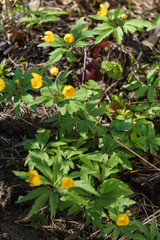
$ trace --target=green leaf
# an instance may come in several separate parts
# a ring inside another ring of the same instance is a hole
[[[19,65],[16,69],[15,74],[15,78],[19,80],[20,82],[22,79],[22,72],[20,67]]]
[[[118,27],[114,29],[114,35],[118,44],[121,44],[122,42],[123,36],[123,32],[121,27]]]
[[[58,194],[54,192],[50,192],[49,197],[49,205],[51,216],[51,220],[53,218],[54,214],[55,214],[58,207],[59,198]]]
[[[147,75],[147,81],[149,86],[150,86],[154,78],[156,73],[156,69],[154,69],[150,71]]]
[[[154,217],[153,217],[150,229],[150,239],[153,240],[154,240],[154,239],[156,236],[156,222]]]
[[[70,32],[72,35],[73,33],[74,39],[76,38],[78,33],[80,33],[80,29],[81,30],[84,19],[84,17],[81,17],[78,21],[74,27]]]
[[[48,188],[46,192],[45,192],[35,200],[34,205],[32,207],[31,211],[30,211],[28,216],[29,218],[41,208],[44,206],[47,201],[49,197],[49,193]]]
[[[38,168],[41,172],[43,174],[52,182],[53,178],[52,172],[49,166],[46,161],[42,161],[42,159],[38,156],[40,155],[37,155],[33,150],[31,153],[30,151],[30,156],[33,162],[34,163],[36,164],[36,168]]]
[[[133,90],[142,86],[142,83],[139,81],[134,81],[131,83],[123,86],[123,88],[130,90]]]
[[[14,174],[20,178],[25,180],[28,179],[28,176],[26,172],[22,171],[12,171]]]
[[[49,65],[49,66],[59,61],[67,50],[68,49],[62,48],[58,48],[56,49],[50,53],[50,56],[48,62],[47,60],[47,65]]]
[[[122,74],[123,71],[121,66],[118,64],[114,62],[107,61],[103,61],[101,67],[101,72],[106,73],[107,73],[107,74],[109,77],[114,79],[117,80],[120,78],[121,78]]]
[[[158,77],[153,83],[154,88],[155,87],[159,87],[160,89],[160,77]]]
[[[153,98],[157,96],[155,88],[152,86],[150,88],[149,86],[148,96],[149,102],[151,102],[155,99]]]
[[[98,238],[103,236],[107,234],[109,234],[114,230],[116,226],[113,224],[108,223],[108,225],[107,223],[103,229],[102,228],[100,235],[99,233]]]
[[[26,201],[31,200],[41,195],[45,192],[48,192],[48,189],[45,187],[39,187],[35,189],[24,197],[16,202],[16,203],[20,203]]]
[[[115,228],[113,232],[113,239],[116,240],[117,240],[120,233],[120,229],[119,228]]]
[[[145,234],[148,239],[149,239],[150,235],[148,228],[147,229],[146,225],[139,221],[135,219],[134,218],[134,222],[139,230]]]
[[[81,188],[87,192],[88,192],[95,195],[95,196],[99,196],[98,192],[93,188],[95,187],[91,187],[93,186],[88,183],[83,181],[84,180],[78,180],[80,181],[75,181],[75,187],[77,187]]]
[[[37,134],[35,134],[35,136],[42,150],[44,148],[47,143],[49,139],[51,130],[47,130],[47,131],[44,129],[39,129]]]
[[[144,84],[137,90],[136,90],[135,94],[136,93],[135,95],[135,99],[139,99],[139,98],[144,96],[144,95],[148,89],[148,86]]]
[[[70,63],[75,62],[77,60],[75,56],[73,55],[71,51],[67,51],[66,53],[66,57],[69,62]]]
[[[102,40],[106,38],[112,33],[114,29],[113,28],[109,28],[111,29],[108,29],[104,31],[102,32],[104,33],[98,34],[100,35],[96,37],[95,44],[102,42]]]
[[[18,116],[20,108],[21,95],[16,95],[14,98],[14,103],[13,101],[14,107],[16,118],[18,118]]]

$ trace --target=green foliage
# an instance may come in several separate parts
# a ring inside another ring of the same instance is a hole
[[[113,9],[109,10],[106,16],[102,17],[101,17],[97,15],[90,15],[90,17],[94,19],[103,21],[103,22],[93,29],[95,35],[97,35],[95,42],[95,43],[99,43],[104,39],[108,37],[109,35],[113,34],[113,35],[119,45],[120,44],[122,43],[124,33],[126,33],[127,35],[128,32],[132,34],[136,32],[137,31],[141,31],[145,28],[143,27],[148,27],[152,24],[150,22],[142,20],[143,19],[123,19],[122,16],[123,12],[124,14],[124,9],[123,9],[117,8],[119,9]]]
[[[119,80],[117,79],[121,78],[122,74],[122,67],[118,64],[114,62],[107,61],[103,61],[101,67],[101,72],[106,73],[107,73],[108,77],[112,78],[116,80]]]
[[[84,18],[85,17],[81,17],[75,25],[74,27],[69,33],[73,35],[73,40],[71,43],[65,42],[63,38],[60,38],[56,33],[55,36],[55,41],[52,43],[43,43],[38,45],[42,47],[48,46],[53,47],[59,47],[50,53],[50,56],[48,62],[47,60],[47,65],[49,66],[57,62],[65,55],[65,56],[69,63],[73,63],[73,62],[77,61],[77,59],[74,54],[73,52],[73,48],[75,50],[80,47],[82,48],[90,44],[89,43],[89,42],[84,39],[86,39],[90,37],[93,37],[93,35],[92,31],[88,31],[88,30],[84,32],[82,26],[83,26]]]
[[[14,74],[11,72],[11,68],[5,68],[6,64],[7,64],[5,58],[0,64],[0,77],[10,76]]]
[[[77,61],[75,53],[77,49],[89,45],[89,39],[97,35],[95,43],[98,43],[111,34],[113,34],[118,44],[122,43],[124,33],[133,33],[137,31],[142,31],[144,27],[150,27],[150,23],[141,19],[122,19],[123,9],[111,9],[105,17],[95,16],[90,17],[104,22],[92,30],[83,29],[84,17],[80,18],[73,28],[69,33],[73,35],[73,40],[70,44],[55,34],[55,41],[51,43],[43,43],[38,46],[44,47],[48,46],[54,48],[44,69],[29,69],[23,75],[19,66],[16,70],[13,80],[3,79],[6,86],[0,97],[1,103],[4,99],[6,106],[13,99],[16,117],[18,116],[21,100],[28,107],[36,110],[36,105],[43,103],[45,107],[52,107],[56,105],[57,113],[45,121],[53,126],[49,129],[39,129],[32,139],[27,139],[22,146],[29,151],[24,164],[29,167],[30,173],[14,171],[15,175],[30,183],[30,186],[37,187],[17,202],[20,203],[25,201],[34,200],[29,216],[37,228],[47,219],[39,215],[42,207],[47,206],[50,212],[50,217],[54,218],[56,211],[66,210],[68,215],[76,214],[79,210],[84,213],[87,225],[92,223],[94,227],[101,229],[100,237],[106,234],[112,234],[114,240],[122,236],[132,239],[154,240],[157,236],[155,219],[153,219],[150,229],[137,220],[133,219],[123,226],[118,226],[117,220],[119,215],[124,213],[127,207],[136,203],[128,197],[134,193],[129,187],[119,179],[119,172],[132,169],[130,159],[147,151],[155,155],[159,151],[160,141],[160,136],[155,134],[154,124],[148,119],[160,115],[160,106],[155,101],[160,83],[158,72],[160,68],[160,62],[153,65],[151,70],[146,73],[146,83],[139,80],[130,82],[123,87],[128,90],[135,90],[135,98],[138,99],[147,96],[148,102],[128,105],[128,100],[124,98],[123,91],[118,95],[110,94],[110,103],[102,104],[102,91],[98,83],[92,80],[84,83],[79,89],[75,90],[75,95],[65,95],[64,90],[66,80],[72,75],[73,79],[77,79],[73,67],[73,62]],[[28,91],[33,89],[30,83],[33,71],[42,75],[50,65],[59,61],[65,56],[70,65],[68,69],[72,67],[70,71],[66,70],[59,73],[54,81],[43,76],[43,85],[40,90],[40,95],[34,99]],[[122,68],[118,63],[107,61],[102,61],[101,72],[108,75],[108,77],[117,80],[121,79],[123,73]],[[40,9],[34,16],[46,20],[49,13]],[[31,183],[30,172],[36,173],[41,182]],[[107,127],[103,124],[102,119],[108,119],[106,115],[111,120],[107,122]],[[64,180],[68,181],[65,186]],[[15,80],[19,81],[18,85]]]
[[[156,73],[158,68],[159,70],[160,68],[159,64],[158,66],[157,64],[150,72],[149,71],[146,77],[147,82],[146,84],[141,81],[133,81],[130,83],[122,87],[128,90],[133,90],[138,89],[135,92],[135,99],[138,99],[142,97],[148,92],[147,97],[149,102],[152,102],[157,96],[157,88],[159,88],[160,86],[160,77],[159,77],[155,79]]]
[[[21,22],[27,24],[27,26],[28,28],[32,26],[33,25],[37,25],[38,27],[45,22],[49,22],[58,21],[58,17],[55,15],[65,15],[70,14],[69,12],[65,11],[57,11],[45,10],[42,8],[37,9],[39,10],[30,7],[29,10],[29,15],[21,18]]]

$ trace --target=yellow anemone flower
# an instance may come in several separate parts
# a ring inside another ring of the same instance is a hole
[[[62,93],[63,93],[64,96],[68,98],[68,97],[72,97],[75,96],[76,92],[75,93],[75,88],[70,85],[65,85],[65,86]]]
[[[54,36],[54,35],[51,31],[47,31],[46,33],[45,31],[45,35],[44,38],[45,42],[49,43],[53,43],[55,39]]]
[[[3,91],[5,88],[5,83],[3,79],[1,77],[0,80],[0,91]]]
[[[97,12],[97,15],[101,16],[99,17],[104,17],[106,14],[107,16],[108,8],[105,4],[100,4],[100,6],[101,10]]]
[[[56,67],[52,66],[52,68],[50,70],[50,74],[55,75],[57,75],[59,71],[60,70]]]
[[[33,88],[37,89],[41,87],[43,83],[42,82],[42,76],[40,76],[40,75],[36,73],[32,73],[32,76],[35,77],[31,79],[31,84]]]
[[[129,221],[128,215],[126,214],[120,214],[122,215],[118,215],[118,218],[116,224],[119,226],[124,226],[128,225]]]
[[[122,19],[126,19],[127,17],[128,16],[124,13],[123,15],[122,13]]]
[[[64,39],[65,42],[69,42],[69,43],[73,42],[73,35],[71,34],[65,34]]]
[[[70,178],[68,177],[66,177],[61,180],[62,187],[66,189],[70,189],[70,187],[74,187],[75,186],[75,182]]]
[[[31,171],[27,172],[27,174],[29,178],[29,182],[31,187],[35,187],[40,185],[41,184],[40,177],[37,171],[38,170],[29,170]]]

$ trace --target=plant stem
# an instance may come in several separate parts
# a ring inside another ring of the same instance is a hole
[[[58,125],[58,140],[60,140],[60,128],[61,116],[61,112],[59,111]]]

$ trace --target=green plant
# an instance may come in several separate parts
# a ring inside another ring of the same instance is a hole
[[[151,102],[156,98],[157,94],[157,93],[156,89],[160,87],[160,77],[155,78],[157,70],[160,69],[160,65],[158,64],[156,64],[152,70],[148,72],[146,77],[147,81],[147,84],[141,81],[133,81],[130,83],[122,87],[128,90],[132,90],[137,89],[135,92],[135,99],[138,99],[142,97],[148,92],[147,97],[149,102]]]
[[[6,60],[4,59],[0,64],[0,77],[10,76],[14,74],[11,72],[11,70],[13,68],[5,68],[6,64]]]
[[[93,29],[95,35],[97,35],[95,42],[96,44],[100,42],[104,39],[108,37],[109,35],[113,34],[113,35],[119,45],[120,44],[122,43],[124,33],[126,33],[127,35],[128,32],[132,34],[136,32],[137,31],[142,31],[144,27],[150,27],[151,23],[148,21],[147,21],[140,19],[131,19],[123,18],[122,16],[124,13],[124,9],[117,8],[119,9],[112,9],[108,11],[106,15],[102,17],[97,15],[89,15],[89,17],[94,18],[92,19],[103,21],[103,22]]]
[[[58,11],[44,10],[43,8],[39,8],[38,10],[35,9],[30,7],[29,10],[29,15],[25,17],[23,17],[21,18],[21,22],[27,24],[27,27],[31,27],[33,25],[41,26],[41,24],[45,23],[43,22],[58,21],[58,17],[55,15],[63,15],[70,14],[69,12],[65,11]]]
[[[23,100],[23,101],[26,107],[29,103],[33,102],[33,96],[27,91],[32,90],[33,90],[33,88],[31,84],[31,79],[33,78],[32,73],[37,71],[38,70],[37,68],[33,68],[29,70],[27,70],[22,76],[22,71],[19,66],[18,66],[13,77],[13,79],[8,79],[2,78],[5,84],[5,87],[3,91],[2,90],[3,95],[1,96],[0,97],[0,103],[2,103],[5,99],[5,104],[7,107],[9,103],[13,101],[16,118],[18,118],[18,113],[19,115],[21,101]],[[32,106],[32,109],[36,111],[36,105]],[[42,74],[44,70],[43,70],[38,73]]]
[[[84,39],[87,39],[85,38],[93,37],[92,31],[86,30],[88,31],[83,31],[82,26],[84,19],[84,17],[83,17],[81,18],[80,18],[74,27],[69,33],[69,34],[73,36],[73,41],[70,43],[61,38],[56,34],[54,35],[55,37],[55,41],[52,43],[47,43],[47,42],[39,44],[39,46],[44,47],[48,46],[52,47],[56,47],[56,49],[50,53],[50,56],[48,61],[47,64],[49,66],[57,62],[65,55],[66,59],[71,63],[75,62],[77,59],[74,54],[74,49],[78,48],[82,48],[88,45],[90,43]]]

